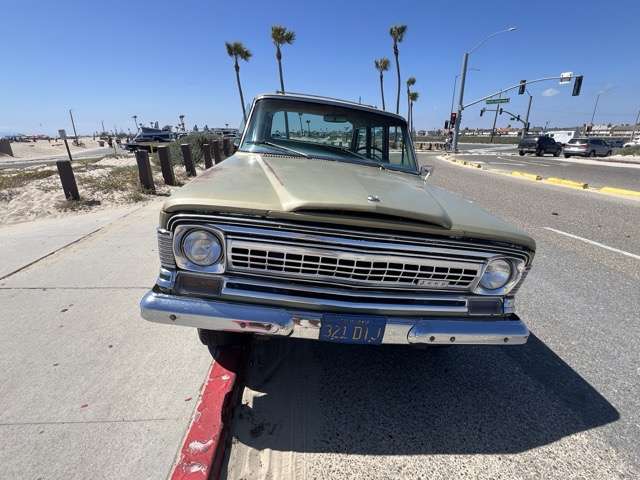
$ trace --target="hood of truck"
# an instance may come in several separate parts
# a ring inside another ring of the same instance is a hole
[[[220,164],[208,170],[172,195],[162,209],[168,214],[179,212],[225,212],[359,226],[373,228],[420,231],[451,236],[466,236],[518,244],[533,250],[536,244],[530,237],[458,196],[432,186],[418,175],[359,164],[315,159],[238,152]]]

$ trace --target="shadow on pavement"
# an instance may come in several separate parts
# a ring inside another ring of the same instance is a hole
[[[233,433],[237,441],[256,449],[307,452],[330,452],[383,455],[430,453],[450,454],[463,453],[515,453],[548,444],[566,436],[616,421],[620,417],[615,408],[577,373],[532,333],[527,345],[520,347],[458,347],[427,349],[400,347],[384,347],[376,348],[304,341],[266,342],[255,346],[247,378],[252,398],[236,408]]]

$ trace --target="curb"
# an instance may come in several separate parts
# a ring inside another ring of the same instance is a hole
[[[464,166],[480,168],[489,172],[502,175],[508,175],[533,181],[540,181],[543,183],[566,187],[598,193],[606,194],[619,197],[628,197],[640,198],[640,191],[605,186],[600,188],[591,187],[586,183],[561,178],[553,177],[544,178],[540,175],[517,171],[513,171],[509,172],[484,168],[482,164],[460,160],[455,158],[450,158],[440,155],[439,159]]]
[[[599,191],[603,193],[607,193],[617,195],[624,195],[638,197],[640,198],[640,191],[631,190],[612,187],[602,187]]]
[[[208,372],[200,394],[200,398],[180,449],[178,458],[168,479],[175,480],[205,479],[214,480],[219,478],[226,450],[226,443],[229,432],[229,424],[232,412],[241,391],[241,383],[239,379],[239,371],[243,368],[245,361],[244,349],[233,347],[219,350]]]
[[[588,189],[588,184],[576,181],[570,180],[554,177],[550,177],[545,179],[544,178],[544,182],[549,184],[560,185],[581,189]]]
[[[512,176],[516,176],[524,178],[531,180],[538,181],[542,180],[543,177],[539,175],[527,173],[525,172],[516,171],[512,171],[511,174]]]

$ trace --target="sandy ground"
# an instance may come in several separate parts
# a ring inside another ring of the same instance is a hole
[[[66,153],[66,149],[63,140],[56,141],[52,139],[50,142],[46,140],[39,140],[35,142],[12,142],[11,147],[14,155],[13,157],[0,155],[0,159],[26,159],[57,155]],[[74,146],[71,138],[68,139],[69,146],[72,153],[100,147],[98,141],[91,138],[93,137],[80,137],[80,142],[84,145],[78,146]]]
[[[629,162],[640,163],[640,155],[624,155],[616,154],[608,157],[607,158],[608,160],[617,161],[624,161]]]
[[[103,188],[101,182],[106,182],[122,167],[131,167],[136,165],[135,157],[129,155],[116,158],[106,157],[99,161],[74,161],[74,171],[81,198],[81,202],[66,202],[57,171],[55,166],[28,167],[17,170],[2,170],[1,175],[21,175],[48,176],[31,180],[27,184],[14,188],[0,189],[0,225],[23,222],[45,217],[59,217],[105,209],[128,204],[148,201],[163,196],[170,196],[171,190],[164,183],[160,172],[154,172],[156,195],[141,193],[137,183],[127,188],[122,188],[118,182],[113,182],[117,185]],[[175,173],[179,182],[184,183],[187,179],[182,169],[175,168]]]

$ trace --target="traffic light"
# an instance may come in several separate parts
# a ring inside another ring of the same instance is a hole
[[[583,78],[582,74],[581,76],[576,76],[575,79],[573,89],[572,96],[579,96],[580,94]]]
[[[449,129],[449,122],[448,120],[444,122],[444,129],[447,130]]]
[[[501,106],[499,109],[499,113],[501,116],[503,112],[503,108]]]
[[[518,92],[518,95],[522,95],[525,93],[526,87],[526,80],[521,80]]]
[[[457,113],[456,112],[452,112],[451,114],[450,121],[450,126],[453,127],[455,126],[457,117]]]
[[[482,108],[480,111],[480,117],[482,117],[486,110],[486,108]]]

